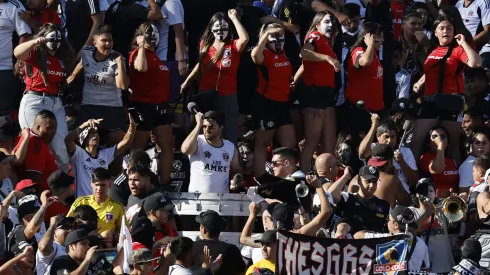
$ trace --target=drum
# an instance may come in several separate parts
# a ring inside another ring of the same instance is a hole
[[[224,193],[208,193],[204,194],[196,192],[197,193],[167,193],[172,202],[175,206],[174,211],[175,220],[179,231],[179,235],[185,236],[198,241],[200,238],[199,224],[195,221],[195,217],[207,210],[215,210],[227,223],[226,229],[220,234],[220,240],[241,247],[240,242],[240,235],[245,225],[249,215],[249,211],[248,207],[251,202],[245,193],[238,194]],[[254,228],[254,232],[263,232],[262,219],[258,218],[255,223]]]

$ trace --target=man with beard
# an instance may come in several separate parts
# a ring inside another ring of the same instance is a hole
[[[48,198],[50,204],[47,209],[44,219],[45,223],[48,223],[52,217],[60,214],[66,216],[71,206],[75,199],[72,186],[74,182],[74,178],[71,176],[60,170],[57,170],[50,175],[47,180],[49,186],[51,191],[52,196]]]
[[[390,205],[387,201],[380,199],[374,195],[376,191],[379,180],[379,171],[376,167],[367,165],[360,169],[358,179],[359,191],[356,193],[352,193],[342,192],[345,186],[341,184],[334,184],[328,190],[337,206],[337,210],[341,212],[343,217],[349,220],[351,228],[350,232],[353,234],[361,230],[370,230],[378,232],[383,232],[385,227],[387,217],[390,209]]]
[[[423,32],[422,19],[421,15],[415,11],[409,11],[403,17],[401,27],[403,31],[401,35],[400,40],[403,46],[403,50],[400,63],[401,68],[409,71],[411,75],[412,84],[418,81],[423,74],[423,69],[424,63],[427,57],[430,44],[430,42],[426,34]]]
[[[216,111],[209,111],[204,114],[198,112],[195,116],[196,122],[196,126],[183,143],[181,147],[181,152],[189,156],[191,168],[191,174],[188,192],[215,193],[229,193],[229,184],[230,168],[232,173],[239,173],[241,170],[238,151],[231,142],[222,138],[221,134],[223,130],[224,121],[224,117]],[[202,127],[204,134],[199,135]]]
[[[139,165],[129,168],[128,177],[128,183],[131,194],[128,199],[128,202],[126,208],[126,218],[130,221],[136,216],[140,213],[143,204],[147,197],[157,191],[155,187],[151,184],[151,176],[153,174],[148,167],[140,166]]]

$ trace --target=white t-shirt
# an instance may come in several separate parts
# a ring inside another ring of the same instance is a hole
[[[405,162],[410,168],[414,170],[418,170],[417,168],[417,164],[415,160],[414,156],[410,148],[403,146],[399,149],[402,154]],[[396,169],[397,169],[398,173],[398,177],[402,183],[407,193],[411,193],[410,192],[408,181],[399,164],[394,160],[393,159],[393,164]],[[377,143],[372,143],[371,145],[371,149],[375,147]]]
[[[215,193],[229,193],[229,183],[230,167],[235,151],[235,147],[230,141],[223,139],[223,145],[218,148],[209,144],[203,135],[199,135],[197,138],[197,148],[193,155],[189,155],[190,165],[190,180],[188,192]]]
[[[54,262],[55,258],[66,255],[66,250],[64,246],[60,244],[55,241],[53,241],[53,250],[51,254],[46,256],[45,256],[38,250],[37,249],[36,256],[36,269],[37,275],[39,275],[50,274],[50,270],[53,262]]]
[[[396,73],[395,77],[396,81],[396,98],[408,98],[410,93],[411,81],[411,74],[408,70],[404,69],[400,69],[400,71]]]
[[[421,270],[423,262],[427,268],[430,267],[430,263],[427,245],[426,246],[425,241],[418,237],[416,237],[417,239],[414,250],[408,264],[408,270]],[[365,239],[377,238],[388,237],[393,235],[389,233],[376,233],[367,232],[365,235]],[[408,234],[410,237],[411,241],[414,237],[409,231]],[[405,234],[403,233],[398,233],[396,235]],[[410,245],[407,252],[410,251]]]
[[[93,157],[89,154],[82,148],[77,145],[74,153],[72,157],[70,158],[72,165],[73,176],[75,177],[76,187],[75,191],[76,197],[84,196],[92,194],[93,192],[91,185],[91,174],[93,170],[97,168],[102,167],[107,169],[109,165],[114,159],[115,152],[118,145],[105,149],[99,150],[97,157]]]
[[[178,60],[175,44],[175,35],[173,31],[173,25],[180,24],[184,27],[184,11],[183,6],[180,0],[167,0],[162,7],[162,12],[166,17],[160,21],[159,28],[159,43],[157,46],[156,52],[160,59],[164,61],[169,60],[168,53],[169,55],[169,44],[173,44],[171,48],[175,50],[175,60]]]
[[[490,2],[486,0],[475,0],[470,3],[467,7],[464,7],[464,0],[460,0],[454,5],[459,11],[463,19],[463,22],[465,26],[474,38],[478,34],[477,31],[480,25],[483,27],[490,24]],[[487,42],[481,50],[479,54],[490,51],[490,46]]]
[[[472,171],[473,173],[473,163],[476,158],[471,155],[467,157],[467,158],[461,165],[459,168],[459,174],[460,178],[459,183],[459,187],[470,187],[474,183],[473,176]]]
[[[85,81],[84,83],[82,105],[98,105],[116,107],[121,107],[122,105],[121,90],[116,85],[116,78],[119,69],[115,59],[111,53],[105,61],[96,61],[94,57],[94,52],[97,49],[93,46],[87,46],[82,49],[82,54],[81,54],[84,71],[84,77]]]
[[[262,250],[262,248],[256,248],[245,245],[244,245],[241,250],[241,255],[246,258],[251,259],[252,259],[253,264],[254,264],[263,259]],[[263,236],[262,235],[261,233],[257,234],[254,234],[250,236],[254,239],[259,239]]]
[[[31,34],[32,32],[29,26],[25,22],[20,19],[19,12],[26,10],[19,0],[9,0],[4,2],[0,2],[0,62],[0,70],[13,70],[12,54],[13,56],[12,36],[14,31],[20,36],[26,34]]]
[[[192,271],[188,268],[186,268],[180,265],[176,264],[169,267],[169,271],[168,275],[192,275]]]

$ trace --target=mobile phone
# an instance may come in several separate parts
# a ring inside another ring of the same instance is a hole
[[[132,118],[135,122],[137,124],[141,122],[141,118],[139,112],[134,108],[128,108],[128,112],[131,116]]]

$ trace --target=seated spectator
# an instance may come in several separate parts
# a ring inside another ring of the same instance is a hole
[[[260,239],[253,241],[256,243],[260,243],[262,247],[262,254],[264,258],[258,262],[249,267],[245,274],[250,275],[256,274],[256,272],[262,269],[267,269],[275,273],[276,255],[277,246],[276,244],[277,234],[277,230],[270,230],[265,232]]]
[[[224,120],[224,116],[216,111],[209,111],[205,114],[197,113],[195,117],[197,123],[193,130],[187,137],[181,147],[182,152],[189,156],[191,168],[191,174],[188,192],[215,193],[229,193],[229,182],[230,172],[235,173],[240,171],[238,152],[234,145],[229,141],[222,138],[221,134],[223,130]],[[204,132],[200,135],[201,127]]]
[[[34,182],[38,183],[37,189],[39,192],[50,189],[46,181],[50,174],[58,169],[58,167],[54,156],[49,146],[51,142],[54,138],[57,132],[57,120],[53,112],[46,110],[42,110],[36,115],[32,129],[29,138],[29,142],[25,159],[22,165],[22,170],[26,173],[18,173],[25,178],[30,179]],[[14,150],[14,152],[20,149],[25,137],[21,137]]]
[[[109,171],[104,168],[96,168],[92,174],[91,186],[92,184],[93,195],[89,195],[80,197],[73,203],[67,215],[69,217],[74,217],[74,210],[80,205],[89,205],[97,212],[98,220],[98,232],[103,236],[109,233],[113,238],[121,231],[121,221],[124,217],[124,207],[118,202],[113,200],[108,196],[108,192],[111,182],[111,177]],[[113,242],[116,239],[112,239]]]
[[[419,169],[426,175],[431,177],[436,185],[437,197],[441,198],[445,198],[449,196],[449,190],[452,189],[456,192],[458,190],[459,174],[455,161],[447,156],[447,149],[449,145],[448,135],[446,129],[441,126],[436,126],[429,131],[426,143],[427,148],[426,153],[420,157],[419,165]]]
[[[76,182],[76,191],[75,193],[77,197],[89,195],[93,192],[89,187],[91,172],[100,167],[107,169],[112,161],[118,156],[124,153],[124,151],[130,147],[136,128],[134,120],[130,117],[130,126],[123,139],[117,145],[104,149],[100,149],[100,137],[98,131],[98,126],[102,119],[90,119],[71,132],[65,139],[67,150],[74,168],[74,175]],[[80,146],[76,145],[77,138]]]
[[[53,261],[57,258],[66,255],[66,251],[63,245],[68,234],[74,228],[75,218],[65,218],[59,215],[51,217],[50,221],[50,225],[45,234],[39,242],[39,248],[36,254],[36,270],[37,274],[49,274]]]
[[[64,172],[60,170],[57,170],[50,175],[47,180],[52,195],[49,199],[49,205],[46,211],[45,218],[46,223],[53,217],[57,215],[62,215],[66,216],[69,211],[71,206],[75,200],[73,189],[74,178],[68,175]]]
[[[221,253],[223,263],[219,269],[213,275],[233,275],[245,272],[246,268],[241,256],[240,251],[236,246],[219,240],[220,233],[225,229],[226,222],[223,218],[222,219],[216,211],[208,210],[202,213],[194,219],[200,224],[200,230],[201,240],[194,242],[193,249],[196,260],[203,256],[203,250],[206,245],[209,248],[212,259],[216,259]],[[194,265],[194,269],[198,268],[200,263],[197,261]]]

